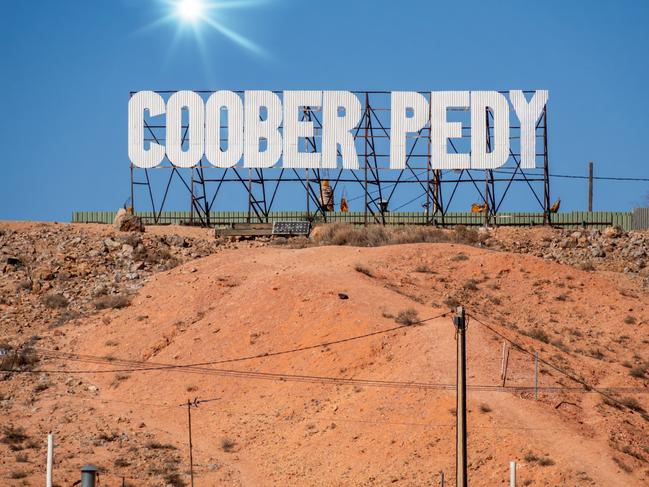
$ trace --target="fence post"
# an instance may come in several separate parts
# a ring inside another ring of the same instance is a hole
[[[539,359],[538,352],[535,352],[534,359],[534,388],[535,400],[538,400],[538,367]]]
[[[514,461],[510,461],[510,487],[516,487],[516,462]]]
[[[46,487],[52,487],[52,479],[53,457],[53,434],[49,432],[47,439],[47,453],[46,476]]]

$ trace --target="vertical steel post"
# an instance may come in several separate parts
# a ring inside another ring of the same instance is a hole
[[[368,157],[368,138],[369,116],[369,97],[368,93],[365,93],[365,116],[364,139],[364,199],[365,203],[364,216],[364,225],[367,226],[368,222],[368,166],[369,162]]]
[[[534,359],[534,388],[535,400],[538,400],[538,369],[539,359],[538,352],[535,352]]]
[[[543,164],[544,186],[544,224],[551,225],[551,214],[550,191],[549,168],[548,143],[548,133],[547,128],[548,124],[547,103],[543,110],[543,148],[544,160]]]
[[[510,487],[516,487],[516,462],[514,461],[510,461]]]
[[[191,407],[192,405],[189,399],[187,400],[188,422],[188,426],[189,448],[190,470],[190,483],[191,487],[194,487],[193,460],[193,454],[192,435],[191,412]]]
[[[467,470],[467,437],[466,430],[467,426],[466,413],[466,355],[465,336],[466,326],[465,311],[463,307],[459,306],[456,311],[456,314],[453,320],[456,328],[457,354],[457,375],[456,398],[456,412],[457,424],[456,429],[457,433],[456,444],[456,487],[468,487]]]
[[[252,170],[253,169],[249,168],[248,181],[248,210],[247,223],[251,223],[252,200]]]
[[[588,186],[588,211],[591,212],[593,211],[593,162],[589,162]]]
[[[81,487],[96,487],[96,481],[98,469],[95,465],[88,464],[81,467]]]
[[[53,434],[49,432],[47,439],[47,453],[46,476],[46,487],[52,487],[52,479],[53,457]]]
[[[441,487],[445,487],[445,477],[443,472],[440,472],[440,485]]]

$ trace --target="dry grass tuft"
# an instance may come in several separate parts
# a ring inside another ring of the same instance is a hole
[[[119,309],[124,308],[130,305],[131,301],[129,296],[122,294],[118,294],[114,295],[102,296],[94,300],[93,304],[97,310],[108,309]]]
[[[412,308],[408,308],[408,309],[400,311],[396,317],[395,320],[396,323],[404,325],[409,326],[413,325],[419,322],[420,320],[419,316],[416,310]]]
[[[361,247],[372,247],[397,244],[420,243],[459,243],[474,245],[482,242],[482,237],[478,231],[464,227],[456,227],[452,230],[443,230],[435,227],[406,225],[402,226],[388,226],[378,225],[358,226],[341,223],[334,223],[319,226],[312,233],[312,241],[320,245],[345,245]]]

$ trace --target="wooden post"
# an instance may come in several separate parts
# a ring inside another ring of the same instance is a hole
[[[465,335],[466,325],[464,307],[459,306],[456,311],[454,322],[456,329],[457,353],[457,365],[456,410],[457,424],[456,429],[457,433],[456,446],[456,487],[468,487],[467,470],[467,437],[466,430],[467,426],[466,415],[466,356]]]
[[[539,359],[538,352],[535,352],[534,359],[534,388],[535,400],[538,400],[538,369]]]
[[[591,212],[593,211],[593,162],[589,162],[588,188],[588,211]]]
[[[193,453],[192,436],[191,413],[191,409],[192,405],[189,399],[187,401],[188,421],[189,443],[189,448],[190,470],[190,483],[191,487],[194,487],[193,462]]]

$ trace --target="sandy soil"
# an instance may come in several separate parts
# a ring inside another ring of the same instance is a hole
[[[7,376],[0,384],[0,393],[13,398],[1,422],[23,425],[39,442],[51,429],[58,443],[56,479],[59,485],[71,485],[81,465],[90,461],[104,468],[102,485],[120,485],[122,475],[133,485],[165,485],[163,471],[151,471],[153,459],[188,483],[187,400],[206,400],[192,409],[195,486],[334,486],[435,485],[441,471],[454,486],[455,436],[455,331],[450,316],[353,341],[281,355],[179,369],[127,371],[151,364],[198,364],[288,350],[393,328],[398,313],[412,308],[422,320],[447,312],[455,299],[471,314],[542,358],[597,387],[629,388],[615,393],[616,401],[634,397],[640,408],[649,409],[646,390],[648,379],[629,376],[628,362],[636,366],[649,360],[649,300],[631,276],[616,273],[586,272],[533,257],[451,244],[414,244],[375,248],[327,247],[296,249],[266,247],[225,251],[152,276],[126,309],[101,311],[80,323],[43,331],[36,349],[53,351],[36,368],[61,372]],[[530,391],[499,390],[503,340],[471,317],[467,335],[469,398],[469,472],[472,486],[507,485],[510,460],[517,460],[520,485],[621,486],[648,485],[649,423],[638,413],[609,402],[542,363],[538,402]],[[4,485],[36,485],[42,483],[43,450],[37,450],[23,463],[2,443],[0,469]],[[533,357],[511,349],[506,386],[533,386]],[[30,474],[23,480],[10,480],[11,472],[22,469]],[[28,394],[39,381],[49,383],[45,392]],[[147,232],[169,232],[169,227],[147,228]],[[83,361],[63,357],[66,353],[81,354]],[[89,231],[106,231],[101,225],[86,225]],[[397,381],[389,386],[359,381]],[[196,237],[206,230],[181,229]],[[348,382],[324,378],[354,379]]]

